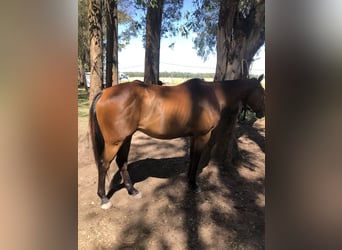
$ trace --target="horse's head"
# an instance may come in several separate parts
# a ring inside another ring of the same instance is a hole
[[[265,93],[264,89],[260,83],[263,78],[263,74],[257,79],[251,79],[255,84],[255,85],[250,91],[247,95],[244,101],[244,105],[245,105],[251,108],[256,114],[256,118],[261,118],[265,116]]]

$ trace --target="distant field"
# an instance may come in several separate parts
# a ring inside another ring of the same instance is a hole
[[[192,78],[187,78],[165,77],[161,77],[160,79],[166,86],[170,86],[177,85],[190,79]],[[143,81],[143,77],[129,77],[129,80],[125,79],[121,80],[120,83],[122,83],[135,80],[139,80]],[[207,81],[211,81],[214,79],[210,78],[203,78]]]
[[[160,79],[164,84],[168,86],[177,85],[189,79],[190,78],[160,78]],[[119,82],[122,83],[135,80],[139,80],[143,81],[143,77],[130,77],[129,80],[124,79]]]
[[[166,84],[164,85],[170,86],[179,84],[185,81],[191,79],[189,78],[179,78],[161,77],[160,80]],[[122,83],[135,80],[139,80],[143,81],[143,77],[129,77],[129,80],[125,79],[121,80],[120,83]],[[265,80],[264,78],[261,82],[262,85],[265,89]],[[203,78],[207,81],[213,81],[213,78]]]

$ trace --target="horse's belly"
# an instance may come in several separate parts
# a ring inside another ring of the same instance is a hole
[[[180,137],[190,136],[191,134],[191,130],[185,123],[179,122],[175,121],[157,121],[153,122],[153,121],[147,124],[143,124],[137,129],[148,135],[155,138],[162,139],[172,139]]]

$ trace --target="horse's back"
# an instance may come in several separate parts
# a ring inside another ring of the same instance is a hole
[[[211,85],[206,83],[201,79],[194,78],[178,85],[170,87],[156,86],[152,86],[148,89],[147,94],[144,99],[144,108],[142,111],[142,117],[140,123],[139,129],[151,136],[162,139],[166,139],[199,134],[206,134],[212,127],[216,125],[219,115],[219,107],[213,90]]]
[[[219,105],[212,87],[213,86],[200,79],[191,79],[177,86],[161,86],[152,84],[148,84],[138,81],[117,85],[104,90],[103,94],[98,103],[97,110],[101,121],[108,130],[108,135],[121,133],[124,137],[138,129],[153,137],[161,139],[168,139],[190,135],[207,133],[216,124],[219,117]]]

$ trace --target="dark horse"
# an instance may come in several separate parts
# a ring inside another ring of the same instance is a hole
[[[135,195],[139,193],[133,186],[127,168],[127,160],[133,133],[138,130],[152,137],[160,139],[170,139],[190,136],[190,164],[188,172],[188,181],[190,189],[198,193],[200,189],[196,182],[197,169],[203,148],[207,143],[213,130],[217,125],[223,112],[238,108],[240,104],[247,105],[255,112],[258,118],[264,117],[264,90],[260,83],[264,75],[256,79],[251,79],[214,82],[206,82],[201,79],[191,79],[177,86],[162,86],[135,81],[118,85],[105,89],[94,97],[90,110],[90,128],[94,154],[98,170],[98,194],[102,201],[101,208],[110,208],[111,204],[105,192],[105,179],[108,168],[115,156],[125,186],[129,194]]]

